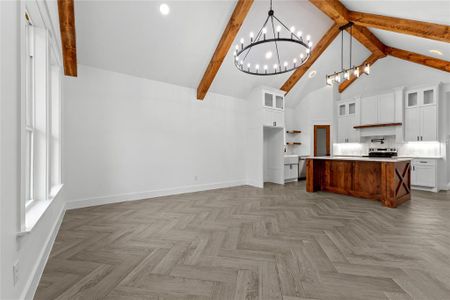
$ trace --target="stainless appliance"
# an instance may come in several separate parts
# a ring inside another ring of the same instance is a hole
[[[397,149],[395,148],[369,148],[369,152],[368,157],[386,157],[388,158],[397,156]]]

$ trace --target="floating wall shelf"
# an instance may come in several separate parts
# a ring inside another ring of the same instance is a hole
[[[287,142],[287,145],[301,145],[301,143],[299,142]]]
[[[352,127],[355,129],[371,128],[380,127],[400,126],[402,126],[402,123],[383,123],[381,124],[376,124],[360,125]]]
[[[286,133],[293,134],[298,134],[302,132],[299,130],[289,130],[287,131],[286,132]]]

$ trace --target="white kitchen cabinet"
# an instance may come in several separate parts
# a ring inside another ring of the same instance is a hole
[[[412,161],[411,184],[412,186],[418,188],[431,189],[435,191],[437,190],[437,165],[435,159],[415,159]]]
[[[421,111],[419,107],[414,107],[406,109],[405,116],[405,140],[410,141],[419,141],[419,140],[421,129],[420,119]]]
[[[406,94],[405,125],[405,141],[438,141],[438,116],[437,87],[433,88],[428,88],[408,91]]]
[[[298,179],[298,163],[296,164],[285,164],[284,167],[284,177],[285,181],[297,181]]]
[[[438,140],[437,131],[437,107],[438,106],[435,105],[431,106],[425,106],[421,108],[421,118],[420,122],[421,126],[421,131],[420,140],[423,141],[434,141]]]
[[[338,117],[338,124],[337,137],[338,143],[346,143],[359,142],[359,138],[358,131],[353,127],[358,125],[358,101],[350,101],[338,104],[338,109],[337,113]]]
[[[389,93],[387,94],[379,95],[378,98],[378,123],[384,124],[387,123],[394,123],[395,121],[395,97],[393,93]]]
[[[361,98],[361,125],[383,124],[395,122],[395,98],[394,93],[389,93],[380,95]]]
[[[378,123],[378,98],[375,96],[371,97],[367,97],[361,98],[361,124],[364,125],[370,124],[374,124]]]
[[[263,107],[283,111],[284,109],[284,96],[280,94],[273,93],[268,91],[264,91],[263,103]]]
[[[283,112],[275,110],[268,109],[264,109],[263,116],[263,126],[270,127],[283,127],[284,123]]]

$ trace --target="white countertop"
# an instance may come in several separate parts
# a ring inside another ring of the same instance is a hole
[[[369,157],[349,156],[322,156],[318,157],[308,157],[308,159],[330,160],[340,160],[361,161],[382,162],[394,162],[409,161],[413,159],[411,158],[399,157],[388,158],[376,157]]]

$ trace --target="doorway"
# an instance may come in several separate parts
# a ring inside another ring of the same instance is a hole
[[[314,125],[314,156],[330,156],[330,125]]]

